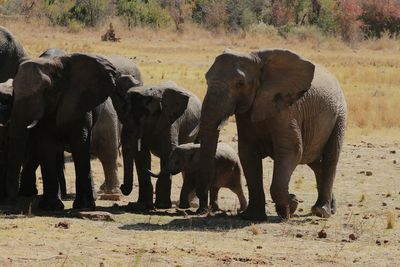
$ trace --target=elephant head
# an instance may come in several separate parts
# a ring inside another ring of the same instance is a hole
[[[186,143],[188,144],[182,144],[174,148],[171,153],[169,157],[169,171],[173,176],[183,171],[187,170],[191,172],[196,171],[200,169],[199,162],[200,164],[200,144]],[[161,175],[150,172],[151,176],[157,178]]]
[[[18,71],[18,67],[20,63],[27,55],[23,47],[9,31],[3,27],[0,27],[0,83],[5,82],[9,79],[14,77]]]
[[[123,126],[121,137],[122,147],[124,162],[124,184],[120,187],[124,195],[128,195],[132,192],[133,174],[133,166],[134,154],[141,150],[142,138],[149,134],[165,132],[170,132],[171,125],[183,114],[187,107],[189,99],[189,95],[178,88],[176,84],[172,83],[166,83],[159,86],[142,87],[132,88],[127,92],[125,110],[125,119]],[[160,171],[167,173],[167,168]]]
[[[200,154],[202,170],[201,178],[197,182],[197,193],[200,200],[206,201],[208,180],[214,168],[213,161],[216,151],[220,129],[231,115],[247,115],[250,123],[256,123],[265,120],[285,111],[300,98],[310,88],[314,75],[314,65],[310,62],[287,50],[264,50],[250,53],[239,53],[231,51],[226,51],[217,57],[211,67],[206,74],[208,89],[202,107],[200,125],[201,150]]]
[[[65,56],[50,58],[43,58],[23,61],[13,82],[14,100],[10,123],[9,146],[14,149],[9,149],[7,157],[9,161],[7,172],[7,190],[9,197],[15,197],[18,191],[18,177],[24,154],[24,149],[28,135],[28,130],[38,123],[50,123],[58,130],[66,129],[69,124],[84,117],[86,112],[91,110],[96,106],[105,101],[110,94],[115,91],[115,79],[118,74],[112,64],[103,58],[81,54],[72,54]]]

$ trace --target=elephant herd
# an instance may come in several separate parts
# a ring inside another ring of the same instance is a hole
[[[99,189],[106,193],[122,193],[127,196],[132,192],[134,164],[136,168],[139,185],[138,199],[131,208],[138,211],[171,208],[171,176],[182,171],[183,183],[179,201],[179,208],[188,208],[195,194],[199,199],[198,214],[218,209],[218,191],[222,186],[231,189],[238,197],[240,205],[240,217],[256,221],[266,219],[262,159],[268,157],[274,159],[272,180],[270,191],[278,215],[283,218],[293,216],[298,204],[295,194],[289,194],[289,182],[296,165],[307,164],[315,173],[318,197],[311,210],[316,216],[327,217],[336,212],[336,201],[332,190],[337,165],[343,141],[346,121],[346,104],[342,90],[336,78],[325,69],[287,50],[274,49],[243,53],[227,50],[217,57],[205,76],[208,88],[203,104],[195,95],[172,82],[145,86],[138,66],[128,59],[118,56],[103,56],[78,53],[68,54],[60,49],[48,49],[37,59],[29,58],[23,47],[7,29],[0,27],[0,201],[10,204],[16,203],[19,196],[32,196],[38,193],[36,186],[36,169],[40,167],[43,183],[43,194],[39,203],[40,209],[53,211],[65,209],[61,198],[66,194],[64,171],[64,151],[71,152],[75,169],[75,192],[74,209],[94,209],[96,196],[91,171],[91,156],[98,157],[103,167],[105,180]],[[218,141],[221,130],[231,115],[235,115],[238,137],[238,154],[229,146]],[[120,145],[122,150],[124,177],[120,186],[117,175],[117,161]],[[160,158],[160,173],[156,174],[151,171],[151,154]],[[241,180],[242,171],[247,184],[249,197],[248,204],[243,192]],[[157,177],[154,203],[151,176]]]

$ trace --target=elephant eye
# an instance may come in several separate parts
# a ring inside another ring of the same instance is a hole
[[[240,88],[244,86],[244,81],[242,80],[240,80],[236,82],[236,88]]]

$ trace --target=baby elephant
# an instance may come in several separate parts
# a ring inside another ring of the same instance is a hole
[[[247,202],[242,190],[241,175],[241,168],[239,159],[237,154],[231,147],[226,144],[219,143],[217,149],[215,156],[215,171],[214,175],[210,180],[209,189],[210,187],[210,205],[213,211],[219,210],[218,203],[218,192],[221,187],[228,188],[238,196],[241,211],[247,207]],[[194,196],[195,185],[197,176],[200,174],[200,144],[187,143],[176,147],[170,155],[170,170],[172,174],[176,174],[182,171],[183,180],[183,184],[180,196],[180,208],[190,208],[190,202]]]

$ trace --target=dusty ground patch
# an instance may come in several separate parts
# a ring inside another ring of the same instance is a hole
[[[77,265],[104,266],[133,266],[168,265],[182,266],[201,265],[207,266],[226,265],[238,266],[279,264],[302,265],[346,265],[353,263],[364,265],[383,265],[394,266],[400,262],[400,143],[380,141],[347,141],[343,151],[334,188],[338,203],[338,213],[330,219],[322,219],[309,215],[309,209],[316,199],[315,178],[306,166],[299,166],[292,177],[290,191],[296,194],[301,201],[296,217],[286,222],[281,222],[274,211],[274,206],[267,192],[267,204],[269,220],[261,223],[244,221],[235,217],[235,211],[238,206],[237,198],[228,190],[221,190],[220,205],[228,214],[208,217],[185,216],[174,208],[166,211],[155,211],[148,214],[134,214],[126,212],[124,206],[137,198],[137,184],[131,196],[125,197],[120,201],[97,201],[98,210],[108,213],[112,220],[98,221],[81,218],[69,210],[64,213],[51,216],[33,210],[33,216],[27,216],[28,204],[21,215],[2,215],[0,219],[0,266],[37,265],[73,266]],[[224,131],[223,140],[236,147],[234,125],[230,123]],[[272,161],[264,160],[264,187],[268,193],[272,169]],[[97,188],[102,182],[103,176],[100,163],[96,159],[93,163],[94,174]],[[178,200],[182,181],[179,175],[173,178],[173,201]],[[68,162],[67,167],[69,190],[73,193],[73,166]],[[387,230],[388,214],[392,214],[393,228]],[[319,238],[318,234],[322,229],[327,233],[326,238]],[[73,201],[65,201],[66,207],[71,207]],[[154,170],[158,168],[157,161],[153,161]]]

